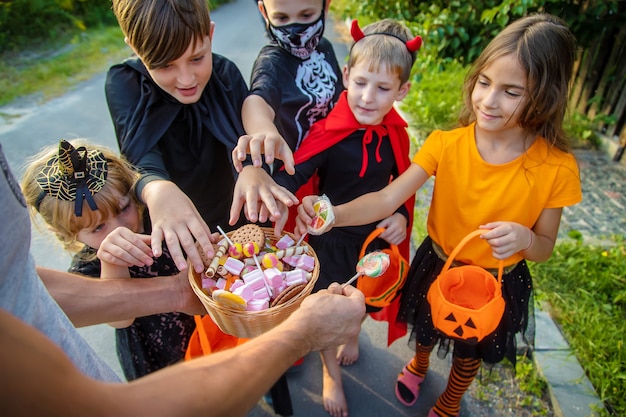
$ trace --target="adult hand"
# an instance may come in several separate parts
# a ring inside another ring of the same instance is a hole
[[[233,225],[237,222],[242,208],[247,219],[251,222],[277,221],[281,215],[281,210],[278,205],[276,200],[288,207],[298,203],[298,199],[284,187],[278,185],[264,169],[250,166],[245,166],[239,175],[235,186],[231,208],[229,224]]]
[[[362,319],[365,315],[365,300],[362,292],[351,286],[342,287],[337,283],[333,283],[325,290],[321,290],[316,293],[305,298],[298,310],[292,314],[292,320],[300,321],[308,336],[311,350],[314,351],[323,350],[341,345],[351,338],[356,336],[360,332]]]
[[[173,311],[182,312],[189,315],[202,315],[207,314],[207,310],[202,303],[191,287],[188,277],[188,271],[182,271],[174,276],[168,278],[172,280],[172,282],[175,286],[171,296],[175,298],[175,307]]]
[[[195,271],[200,272],[205,268],[196,244],[196,240],[207,258],[212,258],[214,253],[211,241],[211,234],[210,230],[187,195],[182,192],[174,183],[169,181],[160,180],[150,182],[143,188],[142,197],[148,207],[152,224],[151,245],[154,257],[159,257],[162,253],[162,242],[165,241],[172,257],[178,269],[182,271],[187,269],[187,262],[183,254],[184,249]]]
[[[153,264],[152,251],[149,245],[151,241],[151,236],[136,233],[125,227],[118,227],[106,236],[98,248],[97,255],[99,259],[106,263],[122,267],[141,266],[148,266]]]
[[[283,137],[277,133],[270,132],[260,133],[250,135],[244,135],[240,137],[236,146],[232,152],[232,156],[233,164],[237,172],[241,172],[243,168],[242,162],[246,160],[247,154],[250,154],[254,167],[261,167],[263,162],[263,155],[265,155],[265,163],[271,165],[275,159],[279,159],[283,161],[286,172],[292,175],[295,173],[293,153]]]

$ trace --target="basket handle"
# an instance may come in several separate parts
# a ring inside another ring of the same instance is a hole
[[[465,236],[453,250],[447,259],[440,273],[441,274],[445,273],[450,267],[454,259],[469,240],[486,232],[487,231],[483,229],[479,229],[469,233],[469,234]],[[500,283],[502,278],[503,270],[503,260],[499,260],[498,273],[497,281]]]
[[[365,240],[362,246],[361,251],[358,258],[364,258],[366,250],[370,243],[387,229],[383,228],[377,228],[371,232]],[[395,256],[399,256],[399,250],[397,245],[390,244],[390,248]]]

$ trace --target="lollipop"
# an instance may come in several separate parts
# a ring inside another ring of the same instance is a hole
[[[244,244],[243,245],[242,247],[243,251],[243,255],[249,258],[250,257],[259,253],[260,252],[260,248],[257,242],[248,242]]]
[[[311,223],[307,229],[309,234],[316,235],[322,235],[334,222],[335,218],[330,201],[326,195],[323,195],[318,198],[313,207],[316,214]]]
[[[373,278],[377,278],[385,273],[390,264],[389,255],[381,251],[375,251],[367,254],[358,261],[356,268],[357,273],[341,286],[344,287],[350,284],[360,276],[363,275]]]
[[[230,246],[229,247],[229,255],[234,258],[239,259],[243,258],[243,248],[241,243],[235,243]]]

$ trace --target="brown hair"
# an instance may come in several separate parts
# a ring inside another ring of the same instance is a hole
[[[210,34],[211,23],[207,0],[112,0],[113,11],[128,42],[149,69],[160,68],[182,56],[192,42],[197,43]]]
[[[364,37],[352,45],[347,64],[348,69],[362,61],[369,62],[369,71],[379,71],[382,66],[397,74],[402,84],[406,83],[409,78],[415,55],[408,50],[405,43],[414,37],[409,29],[394,19],[383,19],[368,25],[363,28]],[[373,36],[373,34],[381,34],[378,36]]]
[[[481,71],[495,60],[511,54],[515,55],[527,74],[527,104],[520,114],[519,125],[526,130],[542,136],[552,145],[563,151],[569,151],[569,141],[565,135],[562,125],[567,107],[569,91],[577,49],[575,38],[566,24],[560,18],[547,14],[534,14],[519,19],[507,26],[490,42],[472,66],[466,77],[463,90],[464,106],[460,116],[460,123],[466,126],[476,120],[471,101],[471,96]]]
[[[21,184],[22,190],[33,221],[39,215],[55,234],[66,250],[77,253],[83,246],[77,239],[77,233],[86,228],[93,228],[106,219],[120,214],[119,196],[129,195],[137,205],[141,207],[135,196],[134,186],[139,176],[138,172],[123,158],[113,151],[105,147],[88,143],[83,139],[77,139],[69,142],[75,147],[84,146],[88,150],[96,149],[102,152],[107,162],[108,169],[105,185],[93,197],[99,210],[93,212],[86,204],[81,217],[75,215],[75,201],[65,201],[45,194],[41,200],[42,191],[37,180],[37,176],[50,159],[58,155],[58,144],[52,145],[43,149],[38,153],[27,160]]]

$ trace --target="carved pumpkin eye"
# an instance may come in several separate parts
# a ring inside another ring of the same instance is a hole
[[[445,322],[450,324],[449,330],[459,338],[465,340],[469,342],[478,342],[479,340],[477,335],[478,329],[471,317],[467,317],[463,324],[459,324],[459,322],[456,318],[454,313],[450,312],[444,319]],[[474,336],[470,335],[474,334]]]

